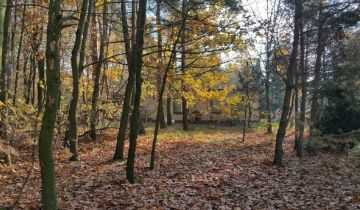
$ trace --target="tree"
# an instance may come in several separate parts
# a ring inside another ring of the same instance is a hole
[[[318,104],[319,96],[319,87],[322,62],[322,58],[324,49],[325,49],[324,36],[324,29],[325,19],[323,13],[323,8],[324,4],[323,0],[319,0],[318,11],[318,17],[317,38],[316,59],[314,71],[313,90],[312,100],[311,107],[311,115],[310,132],[313,136],[314,130],[317,125],[319,118],[319,102]]]
[[[60,8],[61,0],[50,0],[49,5],[47,30],[46,47],[46,74],[47,78],[46,85],[46,99],[44,115],[43,115],[41,128],[39,136],[39,156],[41,175],[42,203],[43,209],[57,209],[57,204],[55,180],[55,175],[52,140],[53,140],[53,128],[54,130],[57,114],[59,97],[60,79],[60,40],[62,24],[62,20]]]
[[[305,43],[305,39],[306,35],[304,31],[304,19],[302,13],[303,13],[303,9],[301,8],[300,14],[301,12],[300,33],[300,67],[299,65],[300,71],[300,77],[301,81],[300,86],[301,84],[301,97],[299,118],[298,120],[299,126],[297,135],[295,141],[295,145],[296,153],[298,157],[302,158],[303,154],[303,144],[304,132],[306,116],[306,112],[307,86],[307,76],[305,56],[305,47],[306,47]]]
[[[282,164],[282,160],[283,152],[282,143],[286,133],[286,129],[288,124],[288,118],[290,110],[291,99],[294,82],[294,74],[295,72],[298,49],[301,18],[302,0],[296,0],[295,3],[294,27],[294,31],[292,49],[289,63],[287,67],[286,73],[285,88],[285,92],[283,105],[282,112],[276,137],[275,153],[274,156],[273,164],[281,166]]]
[[[91,15],[90,14],[92,10],[92,4],[93,6],[92,0],[83,0],[82,5],[80,17],[76,33],[75,41],[71,57],[72,74],[73,82],[73,88],[72,99],[70,105],[68,120],[69,120],[69,127],[66,133],[69,135],[64,138],[68,138],[67,142],[70,142],[70,151],[72,154],[70,160],[78,160],[78,152],[77,146],[78,142],[77,121],[77,106],[79,98],[79,82],[82,72],[85,54],[85,49],[90,19]],[[78,56],[80,52],[80,57]]]
[[[127,18],[126,1],[121,1],[121,18],[122,24],[125,49],[128,71],[128,77],[123,104],[122,112],[118,134],[115,152],[113,157],[113,161],[118,159],[122,160],[124,157],[124,144],[126,136],[126,131],[131,105],[131,97],[135,83],[135,72],[133,68],[133,58],[131,46],[135,45],[135,43],[131,42],[128,23]],[[131,14],[134,16],[136,13]]]
[[[126,169],[126,176],[127,180],[131,183],[135,183],[134,168],[136,152],[136,148],[139,125],[140,115],[140,103],[141,97],[142,79],[141,74],[143,59],[144,34],[145,30],[146,12],[147,0],[139,0],[139,8],[137,12],[136,29],[136,41],[132,49],[132,55],[133,59],[132,67],[135,74],[136,79],[135,84],[135,94],[134,105],[131,117],[130,125],[130,129],[129,148]]]
[[[183,33],[181,37],[181,67],[180,67],[183,74],[185,74],[186,66],[186,33]],[[183,115],[182,117],[183,129],[184,131],[188,131],[189,130],[188,111],[187,99],[183,96],[182,97],[182,111]],[[183,0],[182,3],[182,17],[184,20],[188,9],[188,2],[187,0]],[[183,91],[186,91],[186,88],[184,84],[182,84],[182,87]],[[186,28],[186,21],[184,24],[184,28]]]
[[[161,89],[161,74],[164,69],[163,59],[162,40],[162,33],[161,26],[162,28],[161,21],[161,9],[162,1],[164,0],[156,0],[156,19],[157,33],[158,57],[158,72],[157,79],[158,97],[161,97],[160,95]],[[163,105],[162,105],[158,108],[160,108],[160,128],[166,128],[165,116],[164,114]]]
[[[108,26],[107,25],[107,17],[108,3],[104,1],[102,16],[103,14],[102,31],[102,35],[100,40],[100,44],[99,57],[97,63],[96,61],[95,70],[95,74],[93,91],[92,96],[91,110],[90,131],[90,137],[94,140],[97,138],[96,133],[96,126],[98,122],[98,108],[97,108],[100,89],[100,83],[101,67],[103,66],[105,55],[105,48],[107,37]]]
[[[183,16],[182,16],[180,29],[174,41],[168,63],[167,64],[165,69],[164,70],[164,74],[163,76],[157,75],[161,78],[162,78],[160,86],[158,99],[157,106],[157,113],[155,123],[154,136],[152,146],[150,162],[150,169],[154,169],[155,167],[156,150],[157,140],[159,129],[159,125],[161,128],[161,123],[163,112],[163,97],[165,90],[167,80],[168,76],[171,66],[174,61],[177,45],[180,39],[183,35],[182,34],[185,29],[185,24],[187,16],[187,12],[186,10]],[[169,113],[169,108],[168,111]]]

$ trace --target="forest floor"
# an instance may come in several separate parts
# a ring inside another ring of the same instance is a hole
[[[285,138],[284,168],[271,166],[275,136],[253,131],[247,135],[245,142],[241,142],[240,127],[222,127],[198,125],[190,132],[182,132],[179,125],[162,131],[158,147],[158,157],[155,170],[148,170],[152,137],[152,130],[148,128],[148,134],[139,138],[138,143],[136,166],[137,184],[129,184],[125,178],[125,162],[110,162],[115,147],[116,131],[110,131],[100,137],[98,142],[80,141],[81,160],[77,162],[68,162],[69,152],[60,148],[55,149],[58,200],[60,209],[182,209],[360,209],[360,164],[350,157],[322,153],[315,156],[305,155],[304,160],[299,160],[292,151],[292,136]],[[16,198],[31,166],[31,149],[23,151],[12,167],[0,166],[0,207],[10,207]],[[19,208],[36,209],[40,206],[40,179],[39,166],[37,161],[19,200]]]

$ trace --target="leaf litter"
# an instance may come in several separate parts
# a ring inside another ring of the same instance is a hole
[[[140,137],[137,151],[136,168],[137,184],[129,184],[126,180],[125,173],[126,161],[120,161],[114,162],[110,161],[115,147],[116,130],[104,134],[99,142],[90,142],[80,141],[81,155],[81,160],[76,162],[68,161],[69,153],[60,148],[55,150],[57,188],[59,209],[360,209],[360,165],[348,157],[326,154],[319,154],[315,156],[306,155],[302,160],[298,159],[292,150],[293,141],[289,136],[284,143],[284,167],[275,167],[271,165],[274,145],[274,137],[258,132],[248,133],[245,142],[241,143],[241,133],[235,128],[227,129],[211,127],[211,132],[199,130],[186,134],[164,130],[165,134],[160,136],[155,170],[148,170],[151,145],[151,135]],[[20,158],[10,167],[1,165],[0,184],[0,207],[8,207],[12,205],[26,176],[31,164],[31,150],[21,151]],[[38,162],[36,163],[19,201],[19,208],[26,209],[36,209],[40,207],[40,175]]]

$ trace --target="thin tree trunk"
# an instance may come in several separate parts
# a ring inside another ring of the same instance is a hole
[[[306,116],[306,108],[307,88],[306,84],[307,80],[307,76],[305,58],[305,44],[304,23],[304,19],[302,14],[301,17],[301,23],[300,30],[301,38],[300,42],[301,48],[300,63],[301,83],[301,95],[299,123],[299,129],[298,140],[296,148],[296,153],[299,158],[303,158],[303,145],[304,131]]]
[[[128,26],[126,6],[126,1],[122,0],[121,5],[121,11],[122,25],[124,37],[125,49],[128,67],[128,79],[123,103],[122,112],[119,129],[117,139],[116,147],[114,155],[112,160],[124,160],[124,145],[126,134],[126,130],[128,122],[131,105],[131,97],[135,83],[135,73],[133,69],[133,64],[132,60],[130,39]]]
[[[99,96],[100,86],[100,82],[101,68],[103,65],[104,55],[105,41],[107,40],[106,35],[107,37],[107,12],[108,4],[104,2],[103,9],[103,17],[102,32],[103,36],[101,37],[100,46],[99,59],[96,65],[95,72],[94,86],[93,90],[92,99],[91,118],[90,125],[90,137],[94,140],[96,140],[97,136],[96,132],[96,128],[98,121],[98,114],[97,105]]]
[[[70,105],[69,113],[68,117],[69,123],[69,129],[66,133],[68,134],[68,138],[70,143],[70,152],[73,154],[70,158],[71,161],[77,161],[79,156],[78,151],[78,139],[77,135],[78,131],[77,122],[77,106],[79,98],[79,93],[80,73],[79,69],[81,68],[78,62],[79,53],[81,49],[82,45],[82,39],[84,35],[85,24],[90,20],[86,19],[86,13],[92,11],[87,9],[90,7],[87,0],[83,0],[82,3],[81,12],[79,21],[76,32],[76,36],[74,46],[72,50],[71,61],[72,72],[73,86],[72,99]],[[90,17],[90,13],[88,16],[87,17]]]
[[[319,5],[319,13],[318,28],[317,41],[316,58],[314,71],[313,88],[313,93],[311,107],[311,111],[310,116],[311,120],[310,125],[310,135],[314,135],[315,133],[315,129],[316,129],[319,118],[319,101],[318,103],[319,95],[319,88],[322,56],[324,49],[324,40],[323,29],[324,25],[323,8],[323,0],[320,0]]]
[[[298,49],[299,40],[300,20],[302,0],[295,0],[295,7],[294,30],[294,34],[293,45],[289,64],[287,68],[286,79],[285,83],[286,83],[282,114],[281,113],[281,118],[279,124],[279,128],[276,137],[275,153],[274,156],[273,164],[276,165],[282,166],[282,162],[283,150],[282,143],[286,133],[286,129],[288,124],[288,117],[290,110],[290,106],[293,86],[294,84],[294,73],[296,66],[296,61]]]
[[[172,124],[172,120],[171,105],[171,99],[172,101],[170,94],[168,94],[166,106],[167,110],[166,112],[167,114],[167,126],[171,126]]]
[[[135,183],[134,169],[136,153],[136,147],[138,131],[140,116],[140,109],[141,93],[142,81],[141,72],[143,60],[142,59],[144,40],[144,36],[146,16],[146,6],[147,0],[139,0],[139,7],[137,15],[137,21],[136,41],[133,47],[133,59],[134,57],[133,66],[134,72],[136,72],[136,85],[135,102],[134,107],[132,113],[130,124],[130,129],[129,148],[126,169],[126,176],[127,180],[131,183]]]
[[[16,60],[15,79],[14,84],[14,88],[13,101],[13,105],[16,106],[16,101],[18,88],[18,84],[20,67],[20,59],[22,50],[24,33],[25,31],[25,17],[26,7],[24,4],[22,15],[21,30],[20,34],[19,43]],[[25,68],[26,70],[26,66],[25,63],[27,63],[27,58],[25,58],[25,56],[23,56],[24,58],[22,59],[26,60],[24,63]],[[25,5],[27,1],[25,0],[24,3]]]
[[[30,57],[30,64],[29,69],[30,67],[29,71],[30,69],[27,79],[27,92],[26,96],[27,96],[26,100],[26,104],[30,104],[31,102],[31,98],[32,96],[31,91],[33,82],[32,81],[33,76],[34,72],[34,58],[35,60],[34,56],[34,52],[32,50]]]
[[[160,97],[161,81],[161,74],[163,73],[164,69],[163,63],[162,48],[162,39],[161,20],[161,6],[163,1],[161,0],[156,0],[156,16],[157,36],[158,56],[157,82],[158,96],[159,97]],[[160,110],[160,128],[166,128],[165,116],[164,113],[163,106],[161,106],[159,112]]]
[[[156,151],[157,140],[161,118],[161,115],[163,103],[163,96],[165,91],[166,83],[172,62],[175,57],[176,50],[180,37],[182,37],[182,33],[185,27],[185,23],[187,16],[187,11],[184,16],[183,14],[182,24],[177,37],[173,45],[169,60],[165,69],[164,75],[161,82],[158,101],[157,112],[155,123],[154,136],[152,146],[150,162],[150,169],[154,169],[155,167]],[[170,111],[168,106],[168,114]],[[169,103],[169,99],[168,97],[168,101]],[[183,9],[185,8],[184,6]]]
[[[248,117],[248,121],[247,122],[248,128],[251,128],[252,112],[252,105],[250,101],[248,104],[248,113],[249,111]]]
[[[39,136],[39,159],[41,172],[42,202],[42,209],[57,209],[56,187],[55,182],[55,175],[52,140],[53,140],[53,131],[55,126],[57,114],[59,97],[60,79],[60,40],[62,23],[61,19],[60,4],[61,0],[50,0],[49,5],[47,30],[46,53],[46,62],[47,86],[45,111],[42,120],[41,130]]]
[[[39,76],[38,87],[38,112],[40,113],[42,110],[43,106],[42,101],[43,103],[43,96],[45,81],[45,63],[44,59],[39,59],[38,62],[38,72]]]
[[[182,110],[183,118],[183,129],[184,131],[188,131],[189,130],[188,113],[188,109],[186,97],[182,96]],[[186,49],[185,45],[186,39],[186,35],[184,32],[181,37],[181,70],[183,74],[185,74],[186,62]],[[183,19],[187,12],[187,0],[183,0],[182,5],[182,13]],[[186,90],[185,84],[182,84],[183,87],[182,87],[185,92]],[[184,24],[184,29],[186,26],[186,21]]]
[[[36,61],[37,55],[36,57],[37,51],[35,51],[34,54],[33,62],[32,64],[33,72],[31,80],[32,84],[32,91],[31,104],[34,105],[35,105],[35,99],[36,93],[35,89],[36,90],[35,86],[36,80]]]
[[[271,134],[272,132],[272,121],[271,116],[270,99],[270,70],[267,69],[266,72],[265,90],[266,108],[266,113],[267,127],[267,134]],[[268,68],[267,66],[268,69],[270,65],[268,64],[267,64]],[[267,62],[269,62],[268,60]]]
[[[246,132],[247,117],[248,103],[248,96],[246,99],[244,113],[243,129],[242,132],[242,142],[246,141],[245,140]]]
[[[22,57],[24,57],[23,70],[23,95],[25,102],[27,99],[27,93],[26,89],[27,85],[27,65],[30,58],[29,57],[25,57],[25,55]]]

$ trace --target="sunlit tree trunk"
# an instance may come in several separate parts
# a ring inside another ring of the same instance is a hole
[[[53,147],[52,143],[53,137],[53,131],[55,126],[58,107],[60,80],[60,41],[62,22],[60,7],[61,0],[50,0],[49,5],[47,30],[46,53],[46,74],[47,78],[46,85],[46,101],[44,114],[42,120],[42,124],[39,136],[39,158],[41,175],[42,203],[42,209],[57,209],[56,187],[55,182],[55,174],[53,154]]]

